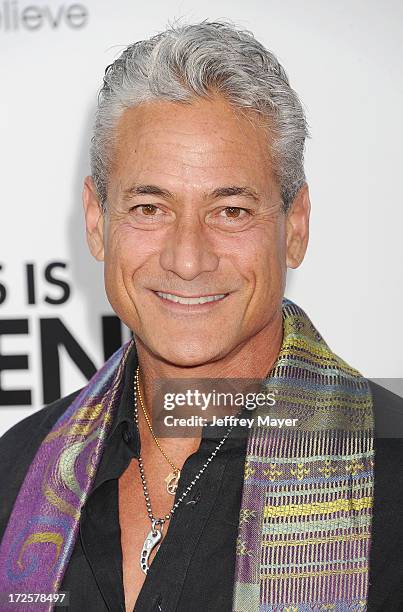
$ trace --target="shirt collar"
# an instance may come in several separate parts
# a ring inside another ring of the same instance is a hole
[[[138,364],[138,359],[135,341],[128,355],[123,376],[123,388],[122,393],[115,417],[107,437],[108,441],[120,425],[126,422],[134,424],[134,380],[136,371]]]

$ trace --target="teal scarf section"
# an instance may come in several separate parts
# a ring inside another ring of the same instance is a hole
[[[276,394],[275,417],[298,418],[298,426],[289,430],[270,427],[256,427],[250,434],[247,447],[237,546],[233,612],[337,612],[366,610],[374,483],[374,419],[372,397],[367,380],[331,351],[304,311],[288,299],[283,304],[283,342],[276,362],[264,384],[265,391]]]
[[[263,383],[265,389],[276,394],[276,416],[298,419],[299,426],[288,430],[262,426],[252,428],[248,439],[236,555],[233,612],[310,612],[366,610],[373,494],[374,426],[372,399],[367,380],[331,351],[302,309],[289,300],[283,299],[283,341],[276,363]],[[59,590],[77,538],[81,511],[89,495],[102,454],[106,438],[122,394],[124,368],[132,345],[131,341],[118,350],[94,376],[57,422],[41,444],[21,486],[0,547],[0,593],[51,593]],[[34,605],[37,612],[54,610],[54,602],[48,600]],[[254,413],[264,416],[266,408],[260,408]],[[29,605],[20,604],[19,610],[30,610]]]

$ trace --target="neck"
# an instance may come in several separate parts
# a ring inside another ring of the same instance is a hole
[[[278,356],[282,341],[283,334],[282,309],[272,319],[268,325],[223,358],[200,365],[184,368],[158,358],[136,337],[136,345],[140,375],[139,380],[140,392],[145,408],[150,416],[153,397],[154,383],[156,379],[183,378],[211,378],[262,379],[267,377]],[[194,428],[198,433],[193,437],[185,437],[159,438],[165,451],[173,462],[180,468],[188,456],[199,448],[201,428]],[[163,458],[152,437],[145,421],[141,408],[138,402],[139,416],[139,426],[141,439],[142,453],[148,459],[149,465],[159,466],[163,471],[167,470],[167,461]]]

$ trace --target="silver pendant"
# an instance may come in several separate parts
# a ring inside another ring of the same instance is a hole
[[[180,470],[176,470],[178,471],[172,472],[165,478],[165,480],[168,494],[175,495],[178,486],[178,482],[181,474]]]
[[[152,520],[152,528],[145,539],[141,553],[140,562],[140,566],[143,572],[147,574],[149,567],[149,558],[152,551],[160,542],[162,538],[163,525],[159,523],[158,524],[156,520]]]

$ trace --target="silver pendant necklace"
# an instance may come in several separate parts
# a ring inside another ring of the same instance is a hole
[[[151,503],[145,474],[143,461],[141,455],[138,458],[138,462],[147,512],[151,522],[151,528],[144,542],[140,557],[140,566],[144,574],[147,574],[150,566],[149,562],[150,556],[155,547],[160,545],[163,535],[163,526],[165,522],[169,521],[178,507],[194,486],[218,452],[226,440],[235,425],[231,425],[226,431],[225,435],[220,441],[194,478],[173,506],[168,514],[160,518],[155,518],[152,511]],[[135,382],[134,389],[134,418],[139,433],[139,422],[137,404],[137,386]]]

